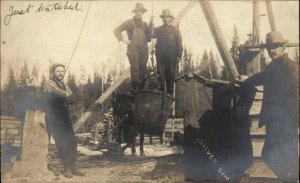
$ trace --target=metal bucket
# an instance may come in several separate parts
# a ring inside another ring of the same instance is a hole
[[[135,113],[135,127],[140,130],[142,130],[145,134],[152,135],[160,135],[163,133],[167,119],[168,119],[173,101],[174,101],[174,97],[168,93],[164,93],[160,91],[149,91],[145,90],[137,93],[135,97],[135,104],[136,108]]]

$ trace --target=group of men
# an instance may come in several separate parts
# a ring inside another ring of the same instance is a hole
[[[266,140],[262,152],[262,156],[267,165],[276,173],[280,180],[291,182],[298,180],[298,136],[297,131],[299,126],[298,122],[299,96],[299,66],[294,62],[290,60],[285,52],[285,46],[287,42],[279,32],[274,31],[267,34],[266,39],[267,51],[272,60],[265,70],[246,79],[237,79],[238,83],[243,86],[249,86],[264,85],[264,93],[260,118],[260,127],[266,125]],[[157,38],[156,53],[158,72],[163,81],[162,86],[164,90],[166,85],[167,92],[173,95],[175,71],[176,66],[181,58],[182,50],[182,41],[180,32],[177,27],[170,25],[173,18],[169,9],[163,10],[161,15],[164,25],[153,29],[153,18],[151,18],[150,25],[142,21],[142,16],[146,11],[142,3],[137,3],[135,8],[132,12],[135,14],[133,18],[124,22],[114,30],[116,37],[128,45],[127,55],[131,66],[131,77],[133,90],[139,90],[143,89],[147,75],[148,48],[147,43],[153,38]],[[67,107],[67,99],[72,93],[68,86],[63,83],[63,77],[65,74],[65,66],[61,64],[53,64],[50,73],[50,78],[45,84],[45,91],[48,104],[46,119],[47,129],[54,139],[65,169],[64,175],[71,178],[74,174],[82,176],[85,174],[77,170],[76,163],[77,144],[69,115]],[[128,39],[124,38],[120,32],[127,30]]]
[[[153,38],[157,39],[155,55],[156,55],[158,73],[160,77],[160,81],[161,89],[172,95],[174,90],[175,71],[178,64],[181,59],[183,50],[181,33],[177,27],[171,25],[173,17],[169,9],[164,9],[160,16],[163,21],[163,25],[155,28],[153,23],[154,17],[151,17],[149,25],[141,19],[143,15],[147,10],[144,7],[142,3],[137,3],[134,10],[131,11],[135,14],[133,18],[125,21],[114,30],[114,33],[118,40],[123,42],[128,45],[127,54],[131,69],[131,81],[133,90],[142,90],[145,85],[145,81],[148,76],[147,65],[149,52],[147,43]],[[123,31],[127,31],[128,39],[124,38],[122,34]]]

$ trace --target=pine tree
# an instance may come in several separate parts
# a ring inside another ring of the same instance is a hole
[[[10,65],[9,68],[9,72],[7,88],[8,91],[15,91],[17,87],[17,82],[15,76],[14,71],[11,67]]]
[[[237,64],[237,63],[239,60],[239,36],[237,30],[236,25],[234,25],[233,32],[233,38],[232,38],[230,51],[233,59],[236,64]]]
[[[76,78],[73,73],[72,75],[69,70],[69,73],[67,79],[67,84],[71,90],[76,101],[79,97],[79,89],[77,85],[76,84]]]
[[[1,92],[1,113],[4,114],[12,115],[14,110],[15,102],[15,97],[17,93],[17,82],[15,77],[14,70],[9,65],[9,70],[7,83],[6,85]]]
[[[41,80],[38,87],[39,87],[39,91],[38,93],[39,97],[43,92],[44,90],[44,87],[46,80],[45,74],[43,73],[41,77]]]
[[[209,65],[209,58],[207,50],[204,50],[203,54],[201,59],[200,68],[199,74],[203,76],[203,77],[210,78],[212,77]]]
[[[38,86],[38,71],[35,65],[34,67],[33,65],[31,75],[31,79],[30,80],[32,85],[36,87]]]
[[[85,103],[84,101],[85,105],[86,110],[94,101],[93,100],[94,92],[92,84],[92,82],[90,74],[89,73],[87,82],[84,86],[84,87]]]
[[[97,99],[102,93],[102,77],[100,77],[99,73],[95,72],[94,73],[94,77],[93,86]]]
[[[208,58],[209,62],[209,68],[211,76],[211,79],[217,79],[218,77],[218,71],[217,62],[212,51],[210,51],[209,56],[209,60]]]
[[[220,79],[223,80],[229,80],[229,76],[227,70],[225,66],[222,66],[220,74]]]
[[[19,87],[23,88],[27,86],[28,86],[28,82],[30,77],[29,76],[29,71],[28,66],[26,60],[22,68],[21,69],[21,70],[18,82]]]
[[[189,51],[185,48],[184,47],[183,54],[183,68],[181,74],[182,72],[184,73],[193,72],[195,69],[193,65],[192,54],[192,53],[189,49]]]

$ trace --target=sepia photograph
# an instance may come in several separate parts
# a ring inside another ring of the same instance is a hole
[[[1,182],[6,183],[191,183],[299,183],[299,0],[293,0],[88,0],[1,0],[1,100]]]

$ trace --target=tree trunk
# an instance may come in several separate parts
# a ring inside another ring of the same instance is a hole
[[[15,164],[12,174],[13,176],[22,177],[29,177],[35,179],[35,180],[40,179],[47,174],[51,174],[50,173],[47,168],[47,163],[46,156],[48,152],[48,137],[45,124],[45,115],[42,111],[36,110],[38,111],[26,111],[25,121],[23,129],[22,150],[21,161]]]

